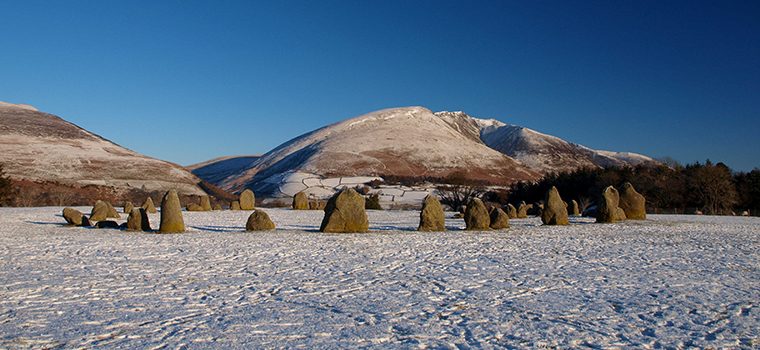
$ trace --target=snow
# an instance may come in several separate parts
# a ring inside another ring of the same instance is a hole
[[[760,253],[760,218],[689,216],[651,216],[651,221],[593,225],[590,219],[572,218],[573,225],[565,227],[541,227],[537,218],[512,220],[510,230],[485,233],[461,232],[462,220],[448,219],[446,233],[416,233],[417,211],[370,211],[371,234],[323,234],[316,231],[323,213],[265,208],[280,229],[261,233],[242,233],[248,212],[196,212],[183,214],[190,233],[167,235],[132,233],[61,226],[60,208],[0,208],[0,348],[162,348],[241,348],[432,347],[436,348],[503,347],[757,348],[760,344]],[[154,228],[159,216],[150,215]]]

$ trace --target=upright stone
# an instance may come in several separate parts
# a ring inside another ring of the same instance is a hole
[[[186,206],[187,211],[197,212],[200,211],[205,211],[203,207],[200,205],[196,203],[191,203]]]
[[[299,192],[293,196],[292,209],[295,210],[309,210],[310,208],[309,202],[307,196],[304,192]]]
[[[427,232],[445,231],[445,219],[443,207],[437,197],[433,195],[427,195],[424,200],[420,214],[420,222],[418,227],[418,231],[429,231]]]
[[[239,200],[240,209],[243,210],[254,210],[255,206],[255,197],[253,191],[249,189],[245,189],[241,194]]]
[[[126,201],[124,205],[123,212],[130,215],[131,211],[134,207],[133,203],[129,201]]]
[[[528,216],[527,212],[528,210],[528,206],[523,200],[518,207],[517,216],[519,218],[527,218]]]
[[[506,212],[507,214],[510,219],[513,219],[518,217],[517,209],[511,204],[507,204],[506,209],[507,207]]]
[[[375,193],[368,196],[365,201],[365,209],[374,210],[383,210],[382,205],[381,207],[380,201],[379,194]]]
[[[223,209],[221,205],[222,204],[217,203],[213,206],[213,210],[216,211],[221,211]]]
[[[147,198],[141,207],[145,209],[147,213],[151,213],[153,214],[157,213],[157,210],[151,197],[147,197]]]
[[[127,221],[127,231],[150,231],[151,229],[148,216],[146,210],[140,207],[134,208],[130,212]]]
[[[620,192],[620,199],[619,206],[624,212],[627,219],[636,220],[646,220],[646,205],[644,196],[638,193],[631,183],[627,182],[624,183]]]
[[[84,214],[73,208],[68,207],[63,209],[63,216],[66,221],[69,225],[80,226],[90,226],[90,222]]]
[[[564,202],[562,200],[556,187],[552,185],[552,188],[547,192],[544,203],[544,207],[541,213],[541,218],[544,225],[569,225],[568,212]]]
[[[270,218],[267,213],[266,213],[260,209],[256,209],[249,217],[246,223],[246,231],[258,231],[271,230],[275,229],[275,225]]]
[[[466,226],[465,230],[489,230],[490,226],[490,216],[483,202],[477,198],[473,198],[467,205],[464,215],[464,218]]]
[[[624,212],[619,207],[619,193],[613,186],[609,186],[603,191],[601,201],[597,206],[596,221],[598,223],[613,223],[626,219],[621,217],[621,212],[624,216]]]
[[[160,226],[159,231],[162,233],[180,233],[185,231],[185,228],[182,214],[180,201],[176,190],[170,190],[164,195],[161,206]]]
[[[236,210],[234,211],[241,210],[240,202],[238,201],[232,201],[230,206],[230,210]]]
[[[213,209],[212,208],[209,196],[207,195],[203,195],[205,196],[201,196],[200,201],[200,205],[203,211],[210,211]]]
[[[107,217],[110,218],[120,218],[120,215],[110,202],[104,202],[107,204],[108,208],[108,213]]]
[[[369,224],[365,208],[365,202],[364,197],[359,194],[352,188],[346,188],[333,195],[326,204],[324,217],[320,227],[320,232],[340,233],[367,232]]]
[[[100,221],[104,220],[108,218],[109,212],[109,206],[105,201],[97,200],[91,212],[90,221]]]
[[[505,229],[510,227],[509,222],[509,215],[500,208],[496,207],[491,210],[490,215],[490,228],[495,229]]]
[[[571,200],[568,207],[568,214],[574,216],[580,216],[580,209],[578,204],[576,200]]]

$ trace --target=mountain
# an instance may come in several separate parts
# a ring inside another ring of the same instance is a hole
[[[207,161],[191,165],[184,167],[197,176],[211,183],[217,183],[228,177],[238,173],[252,166],[255,161],[259,159],[262,155],[249,155],[245,156],[227,156],[215,158]]]
[[[69,192],[70,197],[82,201],[89,199],[81,196],[99,196],[115,198],[129,194],[133,195],[164,191],[172,187],[184,195],[202,195],[206,193],[198,186],[201,180],[179,165],[148,157],[127,149],[54,115],[41,112],[30,106],[0,102],[0,161],[6,173],[27,196],[34,192],[38,196],[42,192]],[[68,194],[58,193],[62,197]]]
[[[414,177],[444,177],[454,172],[464,172],[471,178],[496,183],[508,183],[516,181],[536,179],[539,174],[504,154],[490,148],[480,141],[477,136],[462,130],[469,125],[453,123],[422,107],[408,107],[381,110],[333,124],[297,137],[266,153],[248,168],[217,182],[222,188],[232,191],[240,191],[244,188],[251,188],[266,195],[279,185],[289,180],[284,174],[309,174],[327,178],[390,175]]]

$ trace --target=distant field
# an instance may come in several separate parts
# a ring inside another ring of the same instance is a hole
[[[60,208],[0,209],[0,348],[55,347],[200,348],[315,347],[636,347],[758,348],[760,342],[760,218],[652,215],[648,221],[600,225],[587,218],[571,218],[572,227],[541,227],[539,218],[512,220],[510,230],[484,233],[462,232],[463,221],[448,219],[446,233],[415,233],[419,213],[412,211],[369,212],[372,234],[322,234],[317,231],[323,212],[265,209],[280,229],[272,232],[242,233],[248,212],[184,212],[189,234],[163,235],[64,227]],[[158,228],[158,215],[151,215],[152,226]]]

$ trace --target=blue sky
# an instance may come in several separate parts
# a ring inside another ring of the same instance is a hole
[[[553,2],[535,1],[265,1],[0,1],[0,101],[33,104],[138,152],[186,165],[222,155],[262,153],[295,136],[330,123],[382,108],[419,105],[435,110],[462,110],[472,115],[522,125],[598,149],[638,152],[656,157],[670,156],[682,162],[719,160],[740,171],[760,166],[760,2],[756,1],[561,1]]]

